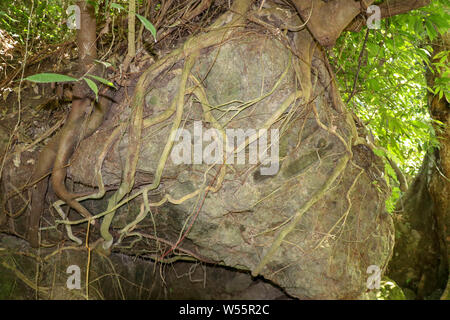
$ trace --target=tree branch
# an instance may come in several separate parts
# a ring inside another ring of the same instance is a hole
[[[306,25],[314,37],[322,46],[329,47],[334,46],[335,42],[347,25],[359,15],[361,11],[361,2],[350,0],[318,1],[317,0],[291,0],[303,21],[308,23]],[[365,0],[365,5],[369,5],[373,3],[374,0]]]
[[[431,0],[388,0],[379,5],[381,12],[381,17],[382,19],[393,16],[406,13],[413,10],[426,6],[430,4]]]
[[[386,1],[378,5],[380,7],[381,15],[381,19],[383,19],[397,15],[406,13],[419,8],[426,6],[431,3],[431,0],[386,0]],[[358,16],[344,29],[347,31],[359,32],[365,24],[365,17]]]
[[[401,170],[395,162],[391,159],[386,156],[386,158],[394,171],[397,177],[399,184],[399,188],[404,194],[408,189],[408,185],[407,180],[405,176]]]
[[[370,29],[367,29],[364,41],[362,48],[360,52],[359,58],[357,71],[355,75],[352,91],[349,97],[346,102],[346,104],[348,104],[356,93],[356,85],[357,85],[363,57],[367,42],[369,34]]]

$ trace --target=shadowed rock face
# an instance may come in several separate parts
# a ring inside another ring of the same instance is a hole
[[[86,291],[86,269],[88,256],[85,248],[71,248],[55,253],[53,249],[41,249],[40,256],[46,261],[40,265],[37,292],[22,280],[27,279],[33,279],[36,271],[36,260],[32,259],[36,252],[26,242],[15,237],[0,234],[0,244],[3,249],[0,259],[0,299],[4,300],[9,299],[19,300],[34,299],[75,300],[86,299],[86,292],[90,300],[100,299],[111,300],[149,300],[160,300],[169,299],[173,300],[206,299],[220,300],[237,299],[259,299],[263,300],[284,299],[291,299],[278,288],[260,279],[256,280],[247,273],[239,272],[229,269],[203,265],[198,263],[181,262],[170,266],[159,265],[147,260],[116,253],[112,254],[108,257],[92,252],[89,267],[89,290]],[[77,290],[73,270],[79,266],[80,286]],[[72,290],[68,289],[67,282],[73,286]],[[18,273],[23,274],[21,278],[17,277]]]
[[[135,226],[134,232],[146,235],[142,241],[134,242],[137,236],[125,237],[119,245],[116,233],[114,249],[130,254],[152,254],[159,251],[158,258],[172,247],[154,238],[163,239],[173,244],[183,237],[178,247],[189,250],[209,261],[213,261],[229,267],[256,272],[278,285],[291,295],[303,299],[356,299],[366,290],[367,266],[375,265],[384,270],[393,249],[393,226],[390,216],[385,213],[384,202],[389,192],[382,176],[383,168],[380,160],[367,147],[356,147],[355,127],[349,118],[336,91],[322,51],[314,45],[306,32],[290,33],[283,43],[251,24],[247,29],[237,31],[217,46],[204,48],[196,60],[188,79],[181,126],[190,132],[193,144],[197,142],[194,131],[195,123],[201,122],[203,132],[210,128],[253,130],[279,129],[279,170],[274,175],[261,175],[261,164],[250,164],[251,146],[246,148],[247,157],[243,164],[209,165],[202,162],[195,164],[176,164],[171,156],[167,159],[159,187],[148,194],[153,211]],[[94,167],[115,124],[109,122],[78,146],[69,169],[69,179],[86,186],[96,186]],[[136,182],[140,185],[152,182],[165,145],[169,139],[173,117],[145,129],[142,135]],[[167,110],[177,96],[185,58],[180,54],[178,61],[154,77],[145,97],[145,117],[155,117]],[[109,150],[102,167],[103,184],[116,187],[120,182],[122,166],[125,160],[128,137],[125,132]],[[113,228],[120,231],[137,217],[143,197],[139,196],[118,211],[113,222]],[[130,113],[125,100],[113,106],[113,111],[120,120],[126,121]],[[85,206],[94,214],[104,211],[108,194],[103,200],[92,201]],[[356,154],[334,178],[330,180],[350,149]],[[43,238],[51,235],[52,230],[43,232]],[[207,191],[206,186],[218,187],[213,190]]]

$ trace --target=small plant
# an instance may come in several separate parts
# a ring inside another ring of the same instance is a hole
[[[152,23],[147,19],[143,16],[136,13],[135,14],[138,19],[139,19],[146,29],[150,31],[154,38],[156,43],[156,29]],[[111,8],[115,8],[115,9],[127,11],[124,7],[119,4],[115,3],[111,3]]]
[[[36,83],[45,83],[66,82],[70,82],[85,81],[89,87],[96,95],[96,100],[98,100],[98,87],[96,83],[92,79],[96,80],[105,85],[115,88],[114,84],[110,81],[106,79],[94,75],[88,74],[78,79],[65,75],[54,73],[41,73],[30,76],[24,79]]]

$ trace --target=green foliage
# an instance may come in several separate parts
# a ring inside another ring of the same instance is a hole
[[[347,33],[341,36],[331,54],[332,63],[336,66],[337,79],[345,102],[349,100],[349,106],[362,120],[373,134],[383,150],[374,151],[380,156],[386,156],[395,161],[406,174],[412,176],[418,172],[425,152],[438,146],[434,124],[429,115],[427,101],[427,90],[449,99],[449,83],[448,52],[440,53],[432,59],[433,53],[432,41],[449,30],[448,0],[435,0],[431,5],[409,13],[383,20],[381,29],[370,30],[365,44],[365,33]],[[385,167],[385,177],[392,190],[392,194],[386,203],[386,210],[392,212],[401,193],[395,172],[386,160]],[[432,88],[428,88],[425,74],[439,70],[441,71]],[[354,84],[356,77],[358,81]]]
[[[367,292],[364,298],[370,300],[404,300],[411,299],[411,295],[407,297],[404,291],[392,280],[386,276],[383,276],[380,282],[380,289],[373,289]]]
[[[26,80],[38,83],[44,83],[63,82],[73,82],[78,80],[75,78],[64,75],[53,73],[41,73],[39,74],[35,74],[24,79]]]
[[[96,100],[98,100],[98,88],[94,81],[93,81],[88,78],[83,78],[83,79],[94,93],[95,93],[96,97]]]
[[[156,42],[156,29],[151,22],[147,20],[144,16],[137,14],[136,15],[141,22],[147,30],[149,30],[153,36]]]
[[[376,299],[379,300],[406,300],[406,299],[405,295],[400,287],[392,280],[386,277],[383,277],[380,284],[380,288],[376,293]]]
[[[114,84],[110,81],[101,77],[95,76],[96,75],[87,74],[87,77],[90,77],[104,84],[113,88],[115,88]]]
[[[111,8],[116,8],[114,9],[122,10],[126,11],[126,9],[121,5],[117,3],[111,3]]]
[[[25,44],[28,28],[28,22],[31,18],[30,33],[30,39],[32,39],[32,49],[39,49],[39,47],[46,44],[59,43],[69,40],[75,36],[75,30],[68,29],[66,22],[68,17],[66,11],[69,6],[75,4],[75,0],[0,0],[0,29],[4,30],[21,44]],[[119,3],[128,4],[126,0],[113,2],[110,0],[89,0],[95,9],[98,19],[99,26],[105,20],[108,15],[114,15],[114,8],[117,9],[127,10]],[[147,30],[156,38],[156,30],[152,23],[142,15],[135,14]],[[135,2],[139,5],[143,5],[144,0],[139,0]],[[34,8],[31,14],[31,7],[34,2]]]
[[[146,29],[150,31],[156,42],[156,29],[152,23],[147,19],[143,16],[136,13],[135,14],[138,19],[139,19]],[[111,8],[116,8],[114,9],[122,10],[126,11],[126,9],[121,5],[117,3],[111,3]]]
[[[30,39],[33,39],[34,47],[37,47],[39,43],[45,44],[52,43],[58,43],[64,41],[73,36],[72,30],[68,29],[65,23],[66,14],[65,11],[70,2],[69,0],[0,0],[0,29],[7,31],[11,36],[21,44],[25,43],[28,26],[28,21],[31,17]],[[34,1],[34,9],[32,13],[30,11]]]
[[[111,3],[111,8],[116,8],[114,9],[122,10],[126,11],[126,9],[121,5],[117,3]]]
[[[355,93],[353,89],[355,76],[358,71],[359,59],[365,36],[364,32],[356,33],[347,33],[341,36],[331,55],[333,64],[337,66],[337,78],[345,101],[351,98],[348,106],[353,109],[377,138],[377,143],[387,150],[387,156],[396,161],[405,172],[412,175],[418,171],[425,152],[438,144],[427,108],[427,88],[442,96],[448,97],[449,76],[447,60],[448,54],[441,54],[432,62],[433,49],[430,41],[435,40],[439,33],[445,33],[449,28],[449,16],[445,9],[448,4],[448,0],[433,1],[430,6],[388,19],[382,21],[382,27],[378,30],[370,30],[362,56]],[[442,76],[438,78],[433,88],[428,88],[425,76],[430,70],[434,63],[435,67],[446,68]]]
[[[434,67],[430,69],[433,73],[437,72],[434,70],[439,70],[439,76],[435,79],[434,88],[428,88],[433,94],[438,95],[439,99],[442,99],[444,95],[446,99],[450,103],[449,85],[450,81],[450,75],[449,60],[450,50],[445,50],[440,52],[433,57],[433,61],[432,63]]]
[[[94,81],[88,78],[91,78],[111,87],[115,88],[114,84],[108,80],[101,77],[95,76],[96,75],[87,74],[79,79],[64,75],[53,73],[39,73],[41,74],[36,74],[28,77],[24,79],[32,82],[39,83],[43,83],[66,82],[73,82],[80,81],[84,80],[89,87],[95,94],[98,101],[98,91],[99,93],[98,87]]]

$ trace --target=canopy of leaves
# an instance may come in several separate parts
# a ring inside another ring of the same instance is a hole
[[[427,99],[427,90],[445,97],[449,100],[450,96],[449,92],[448,51],[434,57],[432,43],[449,29],[449,0],[435,0],[428,6],[403,15],[396,16],[383,20],[379,29],[365,30],[359,33],[347,32],[339,38],[337,44],[329,54],[336,71],[338,83],[344,100],[359,117],[374,136],[380,149],[374,151],[381,156],[385,155],[397,163],[402,170],[411,177],[417,173],[421,165],[423,157],[426,151],[439,145],[435,135],[435,128],[439,128],[439,123],[433,124],[428,112]],[[393,194],[387,205],[387,210],[392,211],[395,203],[400,194],[397,177],[392,167],[386,162],[386,177],[393,182]],[[433,89],[427,86],[426,73],[434,73],[437,67],[445,71],[436,79]]]
[[[449,29],[448,0],[434,0],[431,5],[415,11],[383,20],[380,29],[370,30],[365,42],[365,32],[355,33],[348,32],[340,37],[336,46],[330,54],[332,63],[336,68],[337,77],[344,101],[349,101],[348,105],[363,121],[377,139],[378,144],[386,149],[388,156],[397,162],[407,173],[414,174],[418,170],[425,151],[437,144],[434,134],[434,130],[427,109],[427,89],[450,98],[448,90],[448,72],[438,79],[434,88],[427,88],[426,74],[437,67],[433,64],[438,63],[448,69],[446,62],[449,54],[442,54],[437,61],[433,59],[432,41],[436,39],[439,33],[444,33]]]
[[[66,19],[66,8],[74,1],[64,0],[2,0],[0,3],[0,29],[4,30],[7,32],[20,43],[23,44],[27,35],[28,22],[31,14],[32,15],[30,33],[30,40],[35,43],[31,47],[36,46],[39,42],[46,43],[57,43],[63,41],[74,34],[67,27],[65,23]],[[32,14],[30,11],[32,7],[34,8]]]

